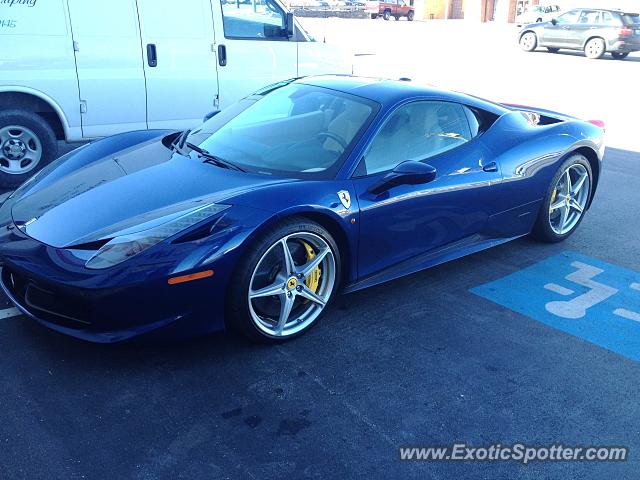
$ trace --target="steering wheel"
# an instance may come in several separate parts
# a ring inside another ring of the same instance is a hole
[[[317,134],[318,138],[322,138],[324,137],[329,138],[333,140],[339,144],[342,148],[345,151],[347,147],[347,143],[345,139],[344,139],[340,136],[332,132],[326,131],[328,132],[321,132]]]

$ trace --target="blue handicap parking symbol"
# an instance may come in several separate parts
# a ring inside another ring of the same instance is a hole
[[[640,361],[640,273],[572,252],[564,252],[500,279],[471,289],[473,293],[541,322],[632,359]]]

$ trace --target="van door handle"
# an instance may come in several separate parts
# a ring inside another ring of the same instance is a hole
[[[493,161],[483,166],[483,171],[488,172],[497,172],[498,170],[498,166],[496,162],[494,161]]]
[[[226,66],[227,64],[227,58],[226,49],[225,45],[219,45],[218,48],[218,61],[220,66]]]
[[[151,67],[156,67],[157,65],[157,55],[156,48],[155,44],[147,44],[147,55],[148,65]]]

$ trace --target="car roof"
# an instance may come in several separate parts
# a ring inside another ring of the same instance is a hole
[[[499,114],[505,113],[502,107],[492,102],[461,93],[442,89],[433,86],[416,83],[409,80],[393,80],[381,78],[365,77],[350,75],[320,75],[300,78],[296,82],[330,89],[359,96],[376,102],[388,107],[413,98],[430,98],[461,103],[484,109]]]

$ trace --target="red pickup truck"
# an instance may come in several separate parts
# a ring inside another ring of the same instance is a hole
[[[402,17],[406,17],[408,21],[413,21],[415,13],[414,7],[409,5],[403,0],[385,0],[383,1],[367,1],[365,7],[365,12],[369,14],[372,19],[377,18],[380,14],[386,21],[393,17],[398,20]]]

